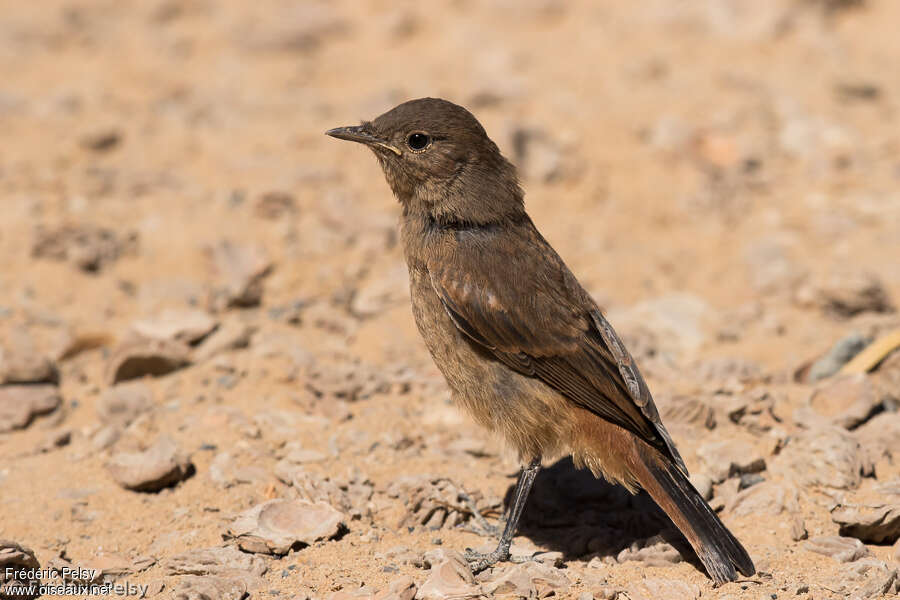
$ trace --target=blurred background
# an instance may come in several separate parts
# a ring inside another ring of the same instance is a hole
[[[293,552],[295,569],[267,557],[268,575],[252,575],[249,590],[296,590],[299,580],[316,597],[368,583],[380,588],[399,570],[420,585],[427,573],[398,558],[370,558],[397,546],[425,551],[436,536],[422,521],[414,532],[397,530],[410,499],[391,486],[402,474],[435,473],[493,499],[502,497],[517,463],[457,413],[413,326],[396,227],[398,208],[370,151],[324,137],[324,130],[373,118],[403,101],[429,95],[469,107],[520,173],[532,219],[602,306],[644,369],[661,405],[680,394],[719,393],[770,399],[778,425],[728,423],[766,457],[790,437],[795,412],[815,391],[807,372],[837,341],[858,349],[896,329],[900,285],[900,35],[900,4],[891,0],[652,0],[645,1],[447,0],[425,3],[384,1],[45,0],[27,3],[0,2],[0,384],[0,535],[30,548],[38,559],[119,566],[132,581],[152,582],[156,593],[187,584],[171,558],[238,538],[231,516],[272,498],[326,499],[347,517],[340,539]],[[798,576],[779,559],[799,542],[789,537],[754,540],[784,586]],[[737,436],[690,414],[677,440],[691,468],[709,472],[692,445],[697,418],[705,435]],[[446,525],[442,537],[457,549],[479,541]],[[813,503],[819,523],[818,534],[837,532],[825,509]],[[677,573],[705,586],[702,575],[682,563]],[[873,407],[893,407],[879,391]],[[641,571],[630,566],[616,587]]]

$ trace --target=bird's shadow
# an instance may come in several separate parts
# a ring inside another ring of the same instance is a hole
[[[615,558],[625,549],[635,550],[660,541],[665,541],[676,549],[684,560],[703,570],[702,565],[691,547],[672,522],[645,492],[633,496],[623,487],[594,477],[589,470],[576,468],[571,458],[567,457],[539,471],[519,524],[518,534],[527,537],[540,546],[561,552],[566,560],[581,559],[591,556],[610,556]],[[515,485],[507,490],[503,505],[508,508],[511,503]]]

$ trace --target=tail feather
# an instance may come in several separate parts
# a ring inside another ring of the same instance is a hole
[[[722,522],[685,476],[675,465],[664,459],[654,457],[644,462],[648,477],[640,483],[667,514],[688,540],[711,577],[717,583],[737,580],[737,571],[748,577],[755,573],[755,567],[746,550]]]

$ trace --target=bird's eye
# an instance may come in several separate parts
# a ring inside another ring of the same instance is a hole
[[[425,149],[430,143],[431,139],[427,134],[420,132],[416,132],[409,135],[407,139],[407,144],[410,149],[417,152]]]

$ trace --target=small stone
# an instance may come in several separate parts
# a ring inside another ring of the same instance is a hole
[[[402,577],[392,581],[387,588],[374,595],[374,600],[412,600],[416,597],[417,587],[414,581],[409,577]]]
[[[695,600],[700,597],[700,588],[696,585],[687,583],[682,581],[658,578],[647,578],[632,584],[627,587],[628,598],[632,600]]]
[[[691,482],[703,499],[709,501],[713,495],[713,483],[712,479],[709,475],[702,473],[695,473],[690,478]]]
[[[295,213],[297,209],[294,197],[288,192],[276,190],[267,192],[261,195],[256,202],[254,208],[255,215],[261,218],[269,220],[277,220],[287,215]]]
[[[723,481],[727,478],[747,473],[756,473],[765,470],[766,465],[765,460],[751,443],[737,438],[709,442],[699,447],[697,451],[698,456],[705,467],[704,471],[717,483]]]
[[[848,272],[835,273],[817,284],[813,284],[813,295],[814,301],[822,310],[839,318],[849,318],[862,313],[868,312],[881,313],[893,312],[895,308],[886,290],[881,282],[874,274],[852,271]]]
[[[831,512],[832,521],[840,525],[839,535],[853,537],[867,543],[878,544],[891,544],[900,538],[900,503],[893,503],[840,505]]]
[[[266,562],[261,558],[253,554],[245,553],[231,546],[205,548],[186,552],[163,559],[161,564],[166,575],[187,575],[233,577],[237,573],[243,573],[259,578],[267,572]]]
[[[115,128],[109,128],[87,133],[80,138],[80,145],[84,148],[96,152],[103,152],[111,150],[120,144],[122,137],[121,132]]]
[[[32,550],[11,540],[0,539],[0,592],[11,592],[15,589],[28,588],[30,586],[37,586],[40,582],[40,578],[28,578],[28,572],[40,568],[40,564]],[[28,599],[36,597],[37,593],[27,594],[24,589],[20,595],[18,592],[7,595],[3,594],[2,598],[24,598]]]
[[[727,506],[728,512],[739,517],[751,515],[764,516],[777,516],[783,513],[795,514],[800,511],[799,497],[798,490],[792,484],[765,481],[739,492],[728,501]]]
[[[42,453],[50,452],[66,446],[70,444],[72,436],[72,432],[69,428],[64,430],[56,431],[48,434],[37,447],[37,452]]]
[[[675,548],[657,536],[651,538],[633,543],[630,547],[623,550],[617,555],[616,559],[619,563],[623,563],[631,561],[638,561],[652,567],[665,566],[678,563],[684,561],[681,553]]]
[[[160,437],[154,445],[142,452],[130,453],[121,452],[113,455],[107,465],[107,469],[115,481],[124,488],[135,491],[154,492],[173,485],[185,479],[191,474],[193,467],[188,456],[181,453],[174,441],[167,437]]]
[[[107,366],[107,380],[113,385],[117,383],[146,376],[159,376],[167,374],[190,364],[190,353],[188,348],[185,344],[173,341],[138,338],[124,342],[120,347],[114,350]]]
[[[802,433],[790,440],[786,446],[772,461],[770,470],[783,476],[784,480],[795,481],[804,486],[821,486],[842,489],[855,489],[860,483],[865,464],[859,443],[851,433],[841,428],[833,427],[818,427]]]
[[[104,423],[123,427],[129,424],[142,414],[151,411],[155,406],[151,389],[145,384],[141,382],[134,382],[117,385],[107,389],[101,395],[96,404],[96,409],[99,417]]]
[[[236,539],[241,549],[249,552],[284,555],[296,546],[308,545],[320,540],[330,539],[336,536],[344,526],[344,515],[325,502],[312,503],[302,500],[292,500],[274,499],[258,505],[241,514],[236,518],[227,532],[228,537]]]
[[[48,357],[36,349],[31,338],[27,333],[16,332],[4,339],[0,349],[0,384],[16,384],[57,383],[59,378],[58,370],[54,362]]]
[[[204,311],[195,309],[179,310],[167,309],[155,316],[137,321],[132,325],[132,329],[137,336],[149,339],[176,341],[188,344],[194,344],[205,337],[216,328],[217,322],[211,315]]]
[[[716,427],[716,421],[715,412],[708,402],[693,395],[688,396],[676,396],[660,402],[660,413],[665,423],[683,423],[698,426],[710,430]]]
[[[873,558],[865,558],[839,567],[835,575],[822,586],[843,598],[849,598],[863,600],[879,600],[895,596],[900,590],[900,580],[897,567]]]
[[[232,320],[226,320],[195,348],[193,356],[195,361],[203,361],[229,351],[248,347],[252,336],[256,329],[252,326]]]
[[[869,376],[863,373],[858,373],[829,379],[817,388],[813,393],[810,399],[811,408],[818,414],[828,419],[835,425],[850,430],[858,427],[874,415],[881,408],[881,399],[876,387]]]
[[[568,580],[560,569],[534,562],[529,561],[511,566],[501,566],[495,567],[489,577],[483,580],[479,577],[483,592],[490,595],[513,595],[517,597],[532,598],[541,598],[551,595],[560,596],[567,590],[570,584]]]
[[[27,427],[35,417],[51,413],[60,407],[62,401],[57,386],[40,384],[42,385],[10,385],[0,386],[0,433],[6,432]]]
[[[174,590],[172,596],[174,600],[242,600],[248,596],[248,591],[246,583],[240,579],[211,576],[197,576],[189,575],[181,578],[179,584]]]
[[[840,562],[851,562],[870,555],[869,549],[858,540],[854,538],[830,535],[831,536],[821,536],[809,539],[803,546],[808,550],[831,557]]]
[[[209,250],[215,269],[222,281],[221,295],[227,307],[250,307],[259,305],[262,297],[263,289],[263,279],[271,272],[272,264],[265,249],[256,245],[240,245],[224,239]]]
[[[426,564],[430,565],[430,572],[424,583],[420,586],[415,596],[416,600],[442,600],[476,598],[482,595],[482,590],[476,583],[470,568],[461,554],[457,551],[442,549],[438,549],[427,552],[425,556]]]
[[[83,271],[97,273],[123,256],[137,253],[138,237],[134,231],[121,235],[112,229],[86,224],[72,224],[53,229],[38,228],[35,235],[35,240],[32,246],[32,257],[61,261],[67,261]]]

